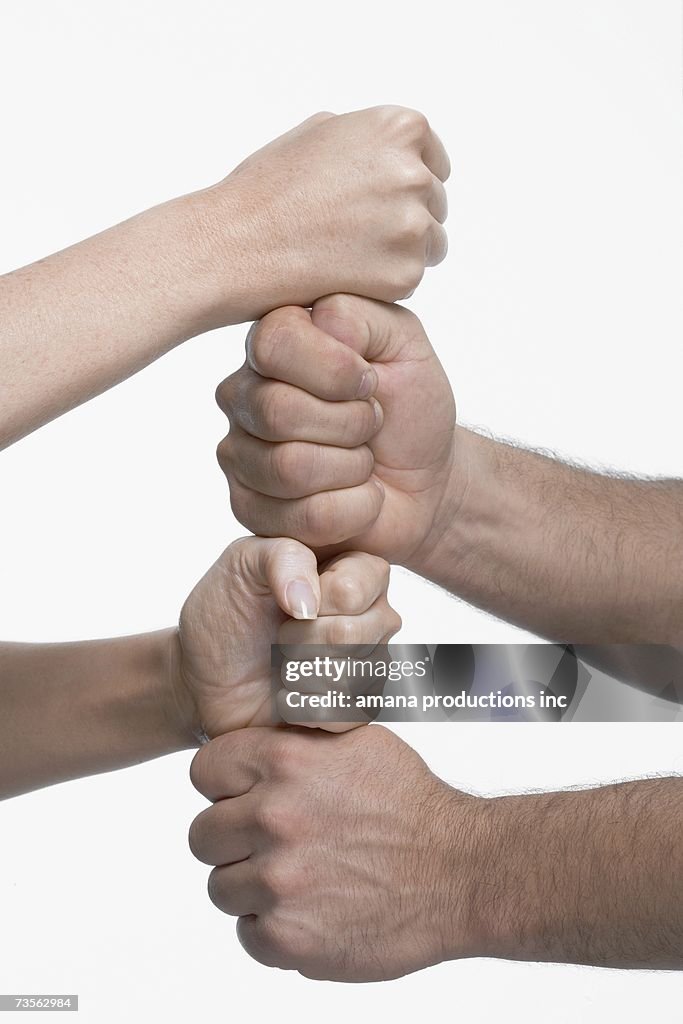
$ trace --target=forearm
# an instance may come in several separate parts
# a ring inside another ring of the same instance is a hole
[[[475,954],[509,959],[588,964],[605,967],[683,969],[683,843],[683,778],[669,778],[625,783],[596,789],[499,798],[485,801],[479,817],[478,874],[471,887],[471,923]]]
[[[248,249],[244,219],[239,216],[239,196],[232,190],[208,190],[160,205],[65,250],[0,278],[0,448],[119,382],[190,337],[241,318],[246,308],[242,245]]]
[[[66,644],[0,644],[0,799],[61,781],[132,765],[158,756],[197,745],[192,732],[191,711],[177,681],[177,630],[167,630],[137,636]]]
[[[457,428],[457,459],[450,492],[442,507],[434,538],[409,567],[476,605],[532,631],[554,640],[588,644],[675,643],[683,638],[683,483],[679,481],[643,481],[614,478],[593,473]]]

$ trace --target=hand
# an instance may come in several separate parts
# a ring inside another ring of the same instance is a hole
[[[404,308],[347,295],[335,295],[316,301],[311,315],[299,308],[277,309],[253,327],[248,337],[246,363],[218,387],[217,401],[230,420],[230,433],[218,447],[218,459],[230,485],[232,509],[238,520],[256,533],[292,536],[318,550],[340,545],[374,553],[412,568],[418,563],[421,551],[441,529],[440,516],[450,516],[451,481],[455,474],[455,406],[449,382],[417,317]]]
[[[310,306],[319,296],[342,290],[390,301],[407,296],[418,285],[426,266],[438,264],[446,255],[447,239],[442,225],[448,210],[443,184],[450,172],[448,157],[422,113],[396,106],[382,106],[337,116],[319,112],[245,160],[223,182],[200,194],[210,201],[205,226],[229,258],[215,261],[218,268],[227,261],[232,280],[221,279],[221,293],[230,292],[230,308],[216,316],[216,324],[256,319],[269,310],[287,304]]]
[[[319,575],[315,555],[295,540],[254,538],[240,539],[228,548],[190,594],[182,609],[176,646],[174,688],[196,734],[203,732],[210,737],[249,726],[272,724],[270,644],[349,644],[349,655],[356,647],[364,649],[386,642],[400,628],[401,620],[386,601],[389,566],[378,558],[356,551],[332,561]]]
[[[190,830],[190,846],[198,859],[215,867],[209,878],[209,897],[223,912],[239,917],[238,936],[249,955],[269,966],[296,970],[310,978],[352,982],[388,980],[456,956],[476,955],[478,947],[468,934],[471,922],[470,902],[475,892],[477,816],[485,801],[454,791],[432,774],[418,755],[392,732],[374,725],[339,735],[301,730],[252,730],[218,738],[198,752],[192,763],[191,778],[198,790],[215,803],[196,818]]]

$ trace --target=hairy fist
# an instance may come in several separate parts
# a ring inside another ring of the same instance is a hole
[[[229,482],[233,510],[239,521],[256,533],[289,535],[325,553],[347,547],[373,552],[390,561],[414,567],[423,548],[441,528],[440,517],[447,514],[445,497],[455,470],[455,406],[449,382],[418,318],[408,309],[347,295],[333,295],[315,302],[312,313],[293,307],[276,310],[253,327],[248,336],[246,364],[217,388],[217,401],[230,420],[230,433],[218,447],[218,458]]]
[[[190,845],[196,857],[214,867],[209,880],[209,897],[223,912],[239,917],[238,935],[247,952],[265,965],[296,970],[310,978],[357,982],[388,980],[455,956],[474,955],[475,947],[467,936],[470,918],[469,877],[474,874],[474,820],[483,801],[457,792],[435,777],[416,753],[389,730],[373,725],[339,735],[301,730],[251,730],[216,739],[195,756],[190,774],[196,788],[215,803],[196,818],[190,830]]]

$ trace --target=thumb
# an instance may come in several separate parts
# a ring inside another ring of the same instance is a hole
[[[321,601],[317,559],[313,552],[303,544],[289,538],[255,538],[244,539],[241,545],[244,566],[258,586],[267,587],[273,595],[279,606],[286,614],[296,619],[316,619]]]

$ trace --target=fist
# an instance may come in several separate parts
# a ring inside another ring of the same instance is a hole
[[[214,867],[209,879],[209,896],[219,909],[238,918],[238,937],[248,953],[265,965],[293,970],[311,978],[353,982],[389,980],[455,956],[476,955],[475,943],[467,937],[470,924],[470,879],[475,867],[475,820],[482,800],[459,793],[435,777],[416,753],[389,730],[373,725],[339,735],[307,730],[252,730],[221,737],[200,750],[192,762],[191,777],[198,790],[215,803],[196,818],[190,829],[190,847],[199,860]]]
[[[445,150],[422,113],[397,106],[383,106],[340,115],[318,113],[251,156],[209,192],[218,198],[218,223],[224,227],[226,244],[245,262],[243,310],[233,321],[254,319],[268,310],[286,304],[310,306],[317,297],[336,291],[346,291],[389,301],[404,297],[417,287],[427,266],[438,264],[446,255],[447,241],[443,225],[448,211],[443,183],[451,171]]]
[[[270,644],[348,645],[344,651],[352,658],[356,649],[362,658],[396,633],[402,622],[387,602],[389,566],[380,559],[357,551],[336,559],[319,571],[314,554],[295,540],[250,538],[233,542],[193,590],[182,608],[178,634],[175,678],[176,690],[196,731],[211,737],[236,729],[288,721],[286,705],[279,705],[279,719],[272,707]],[[338,722],[329,728],[342,728]]]
[[[218,460],[229,482],[232,507],[237,520],[258,534],[291,536],[324,553],[348,547],[368,551],[418,570],[421,556],[448,516],[455,471],[455,405],[448,379],[417,317],[407,309],[348,295],[334,295],[316,301],[311,314],[297,307],[278,309],[253,326],[248,336],[246,364],[217,388],[217,402],[230,421],[230,432],[218,447]]]

